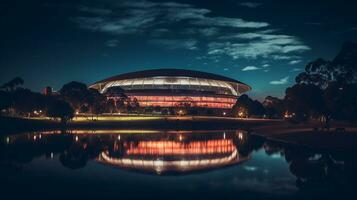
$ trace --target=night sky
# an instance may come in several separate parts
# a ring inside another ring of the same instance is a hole
[[[56,90],[69,81],[75,80],[89,84],[120,73],[156,68],[178,68],[198,70],[224,75],[246,83],[254,89],[248,94],[255,98],[261,99],[268,95],[282,96],[286,88],[294,83],[294,78],[308,62],[320,57],[331,60],[339,50],[344,41],[357,41],[357,4],[352,1],[293,1],[289,0],[253,1],[222,0],[210,1],[155,1],[109,0],[86,1],[66,0],[58,1],[0,0],[0,63],[1,71],[0,76],[1,84],[18,75],[25,80],[25,87],[38,91],[49,85]]]

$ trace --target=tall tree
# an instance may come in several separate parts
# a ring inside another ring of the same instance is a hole
[[[235,105],[233,106],[232,111],[234,116],[247,117],[251,116],[252,115],[257,116],[261,116],[264,114],[265,110],[263,106],[260,102],[256,100],[252,100],[248,95],[244,94],[243,93],[238,99]]]
[[[341,50],[338,54],[332,61],[327,61],[321,58],[309,63],[305,68],[305,71],[299,74],[296,78],[296,82],[299,84],[313,84],[323,89],[327,88],[330,82],[337,82],[343,84],[349,84],[357,82],[357,43],[347,42],[342,46]]]
[[[1,89],[12,92],[13,91],[18,87],[24,84],[24,80],[22,79],[23,78],[17,77],[4,84],[0,87],[0,89]]]
[[[47,110],[47,113],[46,113],[48,117],[56,118],[60,118],[62,123],[64,124],[66,123],[74,117],[74,111],[72,107],[67,102],[60,100],[53,100],[55,101],[51,102]]]
[[[286,90],[285,101],[287,106],[287,110],[290,112],[295,113],[296,117],[300,119],[304,119],[310,116],[324,115],[325,117],[329,117],[328,113],[325,108],[325,103],[323,94],[323,90],[316,86],[312,84],[296,84]]]
[[[265,110],[265,114],[266,114],[268,118],[282,118],[285,111],[285,105],[283,100],[276,97],[268,96],[264,99],[263,104]]]
[[[79,82],[73,81],[71,82],[66,84],[60,89],[60,93],[64,100],[68,102],[74,109],[78,111],[83,105],[87,105],[88,104],[88,100],[90,97],[90,93],[85,84]]]

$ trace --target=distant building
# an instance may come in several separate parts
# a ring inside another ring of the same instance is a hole
[[[127,96],[137,99],[141,107],[175,107],[188,103],[193,107],[200,107],[224,109],[231,109],[239,96],[243,93],[251,90],[251,87],[239,81],[226,77],[210,73],[189,70],[175,69],[155,69],[122,74],[105,79],[92,84],[90,87],[96,89],[103,94],[107,94],[108,97],[113,99],[120,98],[114,91],[123,91]]]
[[[55,96],[60,94],[56,91],[54,91],[52,87],[49,86],[45,87],[42,91],[42,93],[46,96]]]
[[[45,87],[43,90],[43,94],[47,96],[51,96],[53,93],[53,88],[49,86]]]

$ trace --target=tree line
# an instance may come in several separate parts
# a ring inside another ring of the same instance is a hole
[[[357,120],[357,43],[344,43],[342,49],[332,61],[328,61],[320,58],[307,64],[304,71],[295,78],[296,83],[292,86],[287,88],[285,92],[285,96],[281,99],[269,96],[265,98],[263,103],[251,99],[246,95],[240,96],[233,110],[235,115],[241,114],[245,116],[257,115],[260,116],[265,116],[269,118],[280,118],[287,116],[299,121],[314,119],[322,121],[328,125],[331,120],[340,120],[354,122]]]
[[[25,81],[21,78],[17,77],[0,86],[0,112],[9,116],[20,117],[27,117],[46,116],[52,118],[59,118],[64,123],[65,123],[74,117],[76,113],[86,113],[94,115],[98,115],[106,112],[110,113],[117,112],[130,112],[139,107],[137,100],[128,98],[123,92],[120,96],[120,98],[115,101],[111,99],[107,100],[106,96],[98,92],[97,90],[88,88],[84,83],[73,81],[64,85],[59,91],[58,94],[48,95],[41,94],[22,87]]]

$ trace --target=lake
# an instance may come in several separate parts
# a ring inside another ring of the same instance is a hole
[[[127,130],[71,130],[69,131],[50,131],[5,135],[1,135],[0,154],[1,199],[21,199],[25,198],[50,199],[86,198],[147,199],[275,199],[330,198],[353,196],[355,187],[357,160],[355,152],[345,152],[341,151],[329,152],[315,150],[268,140],[241,130],[187,131]]]

